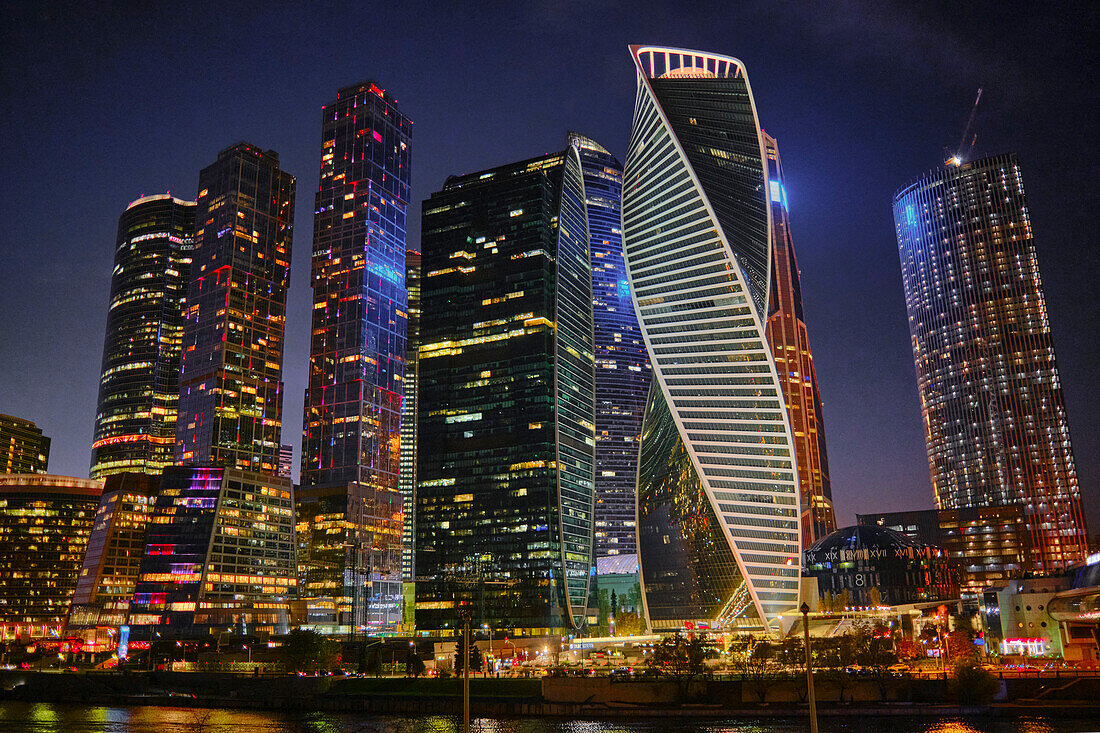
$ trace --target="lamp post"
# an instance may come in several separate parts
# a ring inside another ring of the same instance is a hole
[[[482,628],[488,632],[488,660],[492,665],[493,655],[493,627],[486,624],[482,624]]]
[[[470,708],[469,685],[470,652],[471,630],[471,617],[469,612],[464,611],[462,614],[463,654],[463,729],[464,733],[469,733],[470,727]]]
[[[807,603],[803,602],[799,609],[803,616],[805,659],[810,719],[810,727],[811,733],[818,733],[814,684],[812,673],[812,662],[808,622],[808,614],[810,609]]]

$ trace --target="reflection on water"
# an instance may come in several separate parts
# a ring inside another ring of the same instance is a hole
[[[233,710],[211,710],[159,707],[110,708],[23,703],[0,703],[0,733],[460,733],[461,726],[456,718],[441,716],[415,718],[394,716],[374,717],[343,713],[291,713]],[[809,727],[804,719],[741,719],[698,721],[669,718],[650,718],[630,722],[616,721],[537,719],[476,719],[470,729],[476,733],[673,733],[802,733]],[[822,717],[821,733],[1067,733],[1097,730],[1097,726],[1082,720],[1053,720],[1033,717],[1010,720],[935,718],[886,718]]]

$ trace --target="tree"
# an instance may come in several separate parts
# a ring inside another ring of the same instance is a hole
[[[977,650],[973,642],[973,634],[961,629],[957,629],[948,634],[946,638],[948,653],[948,659],[953,662],[974,657],[976,656]]]
[[[664,638],[655,650],[647,664],[672,677],[677,681],[680,698],[684,699],[688,696],[690,683],[693,678],[705,672],[706,648],[702,637],[694,634],[685,637],[678,634]]]
[[[694,635],[686,637],[677,634],[665,637],[655,650],[648,664],[658,669],[663,673],[681,679],[689,679],[704,672],[705,648],[701,637]]]
[[[757,696],[760,702],[764,702],[768,691],[772,687],[778,682],[776,655],[776,647],[766,640],[756,641],[749,638],[746,643],[740,644],[738,649],[734,653],[734,661],[741,674],[742,680]]]
[[[465,664],[466,635],[460,631],[456,647],[454,667],[456,674],[462,674]],[[475,644],[471,644],[469,653],[470,667],[471,672],[478,672],[482,670],[483,662],[482,654]]]
[[[879,621],[873,625],[864,623],[857,625],[853,638],[856,654],[856,662],[869,670],[884,702],[887,698],[888,688],[893,680],[888,668],[897,662],[897,656],[893,648],[890,628],[885,622]]]
[[[285,637],[279,652],[280,659],[288,671],[296,672],[315,671],[327,669],[335,664],[338,653],[338,648],[336,644],[315,631],[298,629],[291,632]]]
[[[611,607],[610,594],[607,588],[599,589],[597,596],[598,602],[598,612],[596,632],[597,636],[607,636],[609,632],[609,622]]]
[[[869,592],[869,598],[871,606],[876,607],[883,605],[881,593],[877,587],[872,587]]]
[[[990,672],[980,667],[974,659],[964,659],[954,666],[950,689],[960,704],[987,704],[991,702],[999,687],[999,683]]]
[[[406,662],[406,675],[418,678],[425,670],[425,663],[416,651],[415,646],[410,645]]]
[[[621,636],[627,636],[641,634],[645,632],[645,622],[637,613],[625,611],[616,615],[616,627],[617,633]]]
[[[923,647],[911,638],[907,636],[904,636],[895,640],[895,650],[899,659],[907,661],[920,659],[924,657]]]

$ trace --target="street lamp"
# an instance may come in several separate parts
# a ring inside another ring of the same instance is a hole
[[[803,616],[805,656],[805,662],[807,681],[811,733],[818,733],[818,725],[816,711],[816,706],[814,684],[812,673],[812,662],[808,621],[808,614],[810,609],[807,603],[803,602],[799,609]]]
[[[489,645],[488,648],[488,656],[491,664],[493,659],[492,640],[492,631],[491,627],[487,624],[482,624],[482,628],[486,630],[488,634]]]

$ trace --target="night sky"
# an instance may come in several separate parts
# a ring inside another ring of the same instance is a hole
[[[745,61],[762,125],[780,141],[810,337],[823,397],[838,524],[851,524],[855,513],[926,508],[933,506],[891,211],[891,195],[906,182],[943,161],[945,148],[958,146],[977,88],[985,88],[972,132],[978,133],[975,156],[1015,150],[1021,160],[1090,531],[1100,532],[1100,409],[1096,395],[1100,265],[1097,247],[1098,99],[1094,42],[1099,24],[1096,3],[1012,4],[874,2],[814,3],[767,1],[675,4],[572,2],[431,5],[409,2],[326,3],[323,11],[289,3],[120,3],[113,14],[91,9],[99,3],[8,3],[0,12],[0,101],[0,411],[34,420],[53,439],[50,473],[87,476],[117,219],[130,200],[163,191],[194,199],[199,169],[240,139],[274,150],[298,182],[286,354],[283,440],[300,447],[302,401],[308,359],[313,195],[319,179],[320,109],[343,86],[370,78],[389,91],[414,123],[409,243],[419,242],[420,202],[454,175],[563,149],[567,129],[582,132],[624,157],[636,89],[629,43],[671,45],[731,55]]]

